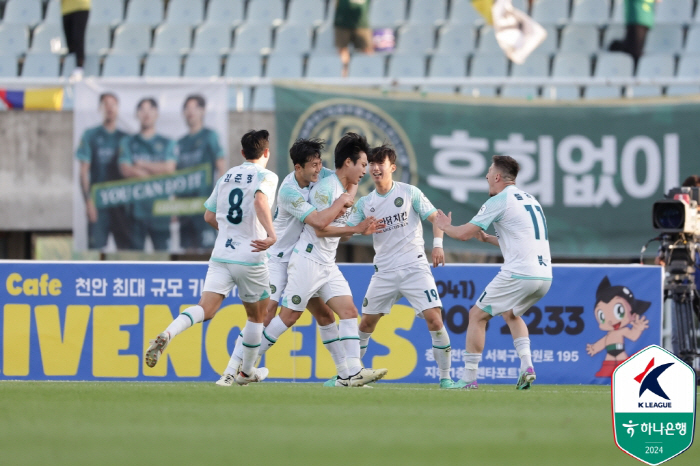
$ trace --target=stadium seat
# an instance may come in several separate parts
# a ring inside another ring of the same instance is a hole
[[[611,24],[621,25],[625,25],[625,0],[613,0],[613,4],[611,16],[610,21]]]
[[[137,55],[129,54],[110,54],[105,59],[102,74],[103,77],[132,77],[139,76],[140,67],[139,58]]]
[[[605,50],[608,50],[611,43],[615,40],[624,40],[626,33],[626,27],[622,24],[612,24],[605,28],[603,36],[603,44],[602,48]]]
[[[342,76],[342,62],[338,54],[329,55],[313,54],[308,58],[306,76],[309,78],[337,78]]]
[[[434,35],[433,26],[425,24],[409,24],[399,29],[397,40],[397,44],[394,53],[399,54],[423,54],[427,52],[432,51],[433,47]]]
[[[682,78],[693,78],[700,81],[700,55],[686,55],[681,57],[678,70],[677,77]],[[670,96],[692,94],[696,94],[700,93],[700,85],[672,85],[667,88],[666,94]]]
[[[28,53],[25,57],[21,75],[22,77],[41,78],[59,77],[60,59],[59,55],[51,53]]]
[[[659,54],[663,53],[670,54],[680,53],[682,47],[683,29],[677,25],[657,25],[648,32],[645,43],[644,54]]]
[[[388,72],[387,77],[398,78],[405,77],[412,78],[425,77],[425,61],[422,55],[416,55],[399,55],[392,56],[389,60]]]
[[[598,55],[593,76],[599,78],[631,77],[633,74],[634,62],[631,56],[625,53],[613,52],[609,53],[602,53]],[[588,99],[621,98],[622,90],[621,86],[592,85],[584,88],[584,97]]]
[[[654,20],[655,26],[663,24],[671,24],[680,25],[688,23],[691,21],[693,7],[692,0],[673,0],[667,1],[666,0],[655,4],[655,16]]]
[[[406,8],[407,4],[406,0],[384,0],[380,1],[374,1],[370,3],[369,10],[369,24],[374,28],[394,28],[403,24],[406,12]]]
[[[696,25],[689,28],[688,30],[684,52],[686,54],[700,54],[700,25]],[[700,6],[698,9],[700,10]]]
[[[275,106],[274,95],[274,90],[273,86],[256,86],[253,91],[252,98],[252,109],[256,111],[270,111],[274,110]]]
[[[84,76],[99,76],[100,58],[97,54],[86,54],[83,68]],[[61,73],[61,77],[69,77],[75,68],[75,61],[76,59],[75,54],[71,54],[64,57],[63,65]]]
[[[552,25],[543,26],[547,34],[546,39],[531,53],[534,55],[551,55],[557,52],[558,48],[558,31],[556,26]]]
[[[659,54],[655,55],[643,55],[639,61],[636,75],[640,78],[651,78],[672,77],[674,73],[674,57],[669,54]],[[642,85],[638,86],[632,86],[628,87],[628,97],[652,97],[661,96],[661,86],[647,85]]]
[[[503,77],[507,76],[507,72],[508,62],[504,55],[500,54],[485,54],[479,53],[471,58],[470,73],[470,77]],[[477,97],[492,97],[496,95],[496,86],[463,86],[459,89],[461,94],[470,95]]]
[[[249,0],[247,8],[246,23],[249,25],[254,24],[268,27],[281,24],[284,18],[284,0]]]
[[[323,0],[291,0],[288,7],[288,12],[287,23],[297,25],[310,27],[314,25],[320,24],[324,21],[325,3]]]
[[[217,54],[190,54],[186,59],[183,73],[183,77],[217,77],[221,75],[221,57]]]
[[[234,111],[243,111],[250,110],[250,99],[252,91],[251,87],[247,86],[232,86],[234,85],[228,87],[228,104],[229,110]],[[239,109],[239,92],[241,100]]]
[[[165,22],[171,24],[181,24],[191,26],[197,25],[203,21],[204,15],[204,0],[168,0]]]
[[[266,77],[277,79],[297,79],[302,77],[303,69],[302,55],[291,55],[286,53],[282,54],[275,53],[268,57],[266,68]]]
[[[292,24],[287,23],[275,31],[275,42],[274,53],[282,53],[299,54],[306,53],[311,50],[312,29],[308,26]]]
[[[181,58],[178,54],[149,54],[145,62],[144,71],[143,75],[147,77],[176,77],[180,76]]]
[[[92,0],[91,4],[91,8],[88,20],[88,25],[108,25],[113,26],[122,22],[124,9],[124,0]]]
[[[151,38],[151,30],[149,25],[143,24],[121,24],[115,31],[112,52],[120,54],[144,54],[149,50]]]
[[[66,48],[66,43],[64,37],[62,26],[58,24],[47,23],[42,23],[34,29],[32,36],[32,42],[30,50],[30,53],[57,53],[52,50],[52,41],[58,40],[59,48]]]
[[[29,45],[29,31],[26,25],[14,24],[0,23],[0,52],[5,55],[13,55],[17,56],[25,53]]]
[[[443,78],[451,78],[449,77],[461,78],[466,76],[467,68],[466,56],[448,55],[434,55],[431,59],[428,73],[428,77]],[[420,91],[428,93],[455,93],[457,86],[453,85],[433,84],[428,84],[420,87]]]
[[[194,42],[192,49],[192,53],[207,53],[218,52],[222,54],[227,53],[231,46],[232,36],[230,27],[222,24],[211,23],[207,22],[198,28],[195,33]]]
[[[459,24],[450,24],[441,28],[438,35],[438,40],[436,50],[436,54],[451,54],[463,56],[473,52],[475,48],[475,31],[472,27]]]
[[[599,33],[596,27],[591,25],[569,25],[563,29],[561,39],[560,52],[569,53],[582,53],[595,54],[599,49]]]
[[[150,52],[159,53],[185,53],[190,47],[190,40],[192,36],[192,32],[190,26],[182,24],[176,24],[164,23],[156,28],[154,38],[153,48]]]
[[[261,59],[259,54],[229,54],[227,58],[224,73],[225,77],[239,78],[240,77],[258,77],[262,76],[262,72]]]
[[[570,24],[577,24],[600,25],[607,24],[609,21],[610,9],[610,4],[609,0],[574,0]]]
[[[585,77],[590,76],[590,60],[587,54],[579,53],[561,53],[556,55],[553,62],[552,77]],[[544,96],[550,98],[555,98],[558,100],[570,100],[579,98],[579,87],[574,85],[556,85],[554,86],[547,86],[544,91]]]
[[[471,25],[483,25],[485,22],[484,18],[475,10],[471,3],[471,0],[452,0],[448,22],[450,24]]]
[[[494,29],[490,26],[486,26],[481,28],[479,36],[479,41],[477,50],[479,54],[503,54],[503,53],[496,39]]]
[[[408,19],[408,24],[440,24],[445,21],[447,10],[447,2],[444,0],[412,0],[410,4],[410,9]]]
[[[528,58],[526,62],[520,65],[512,64],[511,76],[515,78],[546,78],[549,73],[549,58],[547,55],[539,54]],[[501,93],[501,97],[514,98],[523,98],[527,99],[536,98],[539,92],[537,85],[510,84],[503,87]]]
[[[385,57],[380,55],[372,55],[356,54],[351,59],[348,69],[348,76],[355,78],[379,78],[384,77]]]
[[[246,24],[236,29],[234,40],[234,51],[237,53],[260,53],[261,49],[266,48],[270,48],[271,44],[271,32],[268,26],[257,24]]]
[[[314,53],[326,54],[337,53],[334,42],[334,29],[332,23],[325,24],[316,30],[313,49]]]
[[[86,28],[85,43],[86,54],[98,54],[100,50],[110,48],[110,40],[111,34],[109,25],[103,24],[91,24],[89,23]]]
[[[568,20],[568,1],[556,0],[534,0],[531,15],[534,20],[543,25],[556,25],[565,24]]]
[[[17,60],[14,55],[0,55],[0,77],[5,78],[13,78],[17,77],[18,67]]]
[[[129,0],[127,6],[125,22],[129,24],[149,25],[153,27],[162,22],[163,20],[163,0]]]
[[[26,25],[33,27],[42,21],[42,7],[41,0],[7,0],[4,12],[3,23],[8,24],[15,24]]]
[[[221,24],[228,26],[234,26],[243,22],[244,18],[244,0],[209,0],[207,10],[206,23]]]
[[[43,23],[46,24],[57,24],[62,25],[61,0],[49,0],[46,7],[46,11]]]

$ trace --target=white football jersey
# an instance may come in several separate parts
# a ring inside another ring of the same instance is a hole
[[[552,275],[548,231],[545,216],[539,202],[532,196],[513,185],[509,185],[501,192],[487,200],[476,215],[472,218],[471,223],[485,230],[493,223],[497,234],[504,261],[501,271],[510,274],[512,278],[534,278],[551,279]]]
[[[379,194],[375,190],[360,199],[353,208],[347,224],[354,227],[366,218],[372,216],[385,222],[385,229],[373,234],[373,242],[375,251],[374,264],[376,270],[383,271],[407,267],[412,265],[428,263],[424,246],[422,222],[433,213],[436,209],[427,198],[417,187],[401,182],[394,182],[389,192],[383,195]]]
[[[241,165],[229,169],[218,181],[211,195],[204,204],[208,210],[215,212],[219,230],[211,258],[213,261],[246,265],[260,265],[265,263],[266,257],[265,252],[252,252],[251,241],[255,239],[266,239],[267,233],[257,218],[254,206],[254,198],[257,190],[267,195],[269,207],[273,205],[278,179],[276,174],[256,164],[250,162],[246,162]]]
[[[305,223],[301,235],[294,249],[295,252],[316,262],[322,264],[331,264],[335,262],[336,253],[340,238],[338,237],[327,237],[319,238],[316,234],[314,228]],[[309,203],[319,211],[324,210],[331,206],[336,199],[346,191],[339,178],[334,174],[321,180],[312,187],[309,197]],[[341,227],[345,226],[348,217],[350,213],[350,208],[344,215],[334,220],[330,225]]]
[[[293,249],[299,238],[304,227],[304,219],[317,208],[309,203],[309,196],[311,188],[317,183],[312,183],[307,187],[301,189],[295,177],[295,172],[291,172],[284,179],[280,185],[274,217],[274,227],[278,240],[268,251],[268,257],[272,260],[283,262],[288,262]],[[319,174],[319,180],[334,175],[334,171],[324,167]]]

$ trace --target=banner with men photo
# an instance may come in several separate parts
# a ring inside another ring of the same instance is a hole
[[[203,203],[212,191],[217,177],[228,169],[227,135],[228,125],[227,90],[224,83],[198,82],[174,83],[133,83],[104,80],[97,81],[88,79],[76,85],[74,111],[75,178],[73,220],[74,246],[77,251],[89,249],[110,252],[122,250],[181,252],[199,252],[213,248],[216,232],[203,221]]]
[[[352,131],[365,135],[373,146],[388,142],[396,149],[398,157],[394,179],[417,185],[436,207],[453,214],[453,224],[469,222],[488,197],[488,186],[485,176],[494,154],[510,155],[521,164],[517,186],[536,196],[546,213],[553,257],[636,257],[643,245],[657,234],[652,227],[652,205],[670,189],[679,186],[686,177],[700,172],[697,162],[697,149],[700,145],[697,123],[700,119],[700,102],[689,100],[626,101],[609,104],[535,102],[507,103],[456,96],[422,96],[415,94],[331,88],[281,85],[275,88],[278,152],[285,155],[295,138],[320,137],[328,142],[323,164],[331,168],[334,145],[345,132]],[[488,251],[494,249],[484,243],[451,241],[446,247]],[[279,157],[278,173],[287,173],[293,169],[288,158]],[[366,175],[360,186],[361,196],[373,188],[372,180]]]

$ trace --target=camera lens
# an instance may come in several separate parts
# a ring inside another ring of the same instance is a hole
[[[683,228],[685,221],[685,210],[683,204],[679,202],[663,202],[654,205],[654,224],[655,228],[673,230],[679,230]]]

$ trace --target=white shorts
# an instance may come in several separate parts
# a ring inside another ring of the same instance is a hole
[[[372,277],[362,305],[362,314],[389,314],[393,305],[402,297],[406,297],[418,316],[422,318],[422,312],[429,309],[442,307],[435,280],[430,270],[430,266],[426,264],[393,271],[376,272]]]
[[[489,284],[476,302],[476,305],[485,312],[493,316],[499,315],[512,309],[515,316],[521,316],[532,306],[543,297],[544,297],[551,287],[551,280],[512,278],[507,274],[499,273]]]
[[[269,275],[267,265],[258,265],[252,266],[237,264],[223,263],[210,260],[203,291],[213,292],[227,296],[234,286],[238,286],[238,295],[242,302],[258,302],[270,296],[269,279]]]
[[[281,305],[291,310],[300,312],[306,309],[309,299],[318,296],[325,302],[336,296],[353,296],[346,280],[335,263],[326,265],[315,262],[297,254],[292,254],[287,271],[288,275],[288,281],[282,297]]]
[[[288,262],[278,262],[270,260],[268,264],[271,296],[270,297],[271,301],[279,302],[287,283],[287,275]]]

